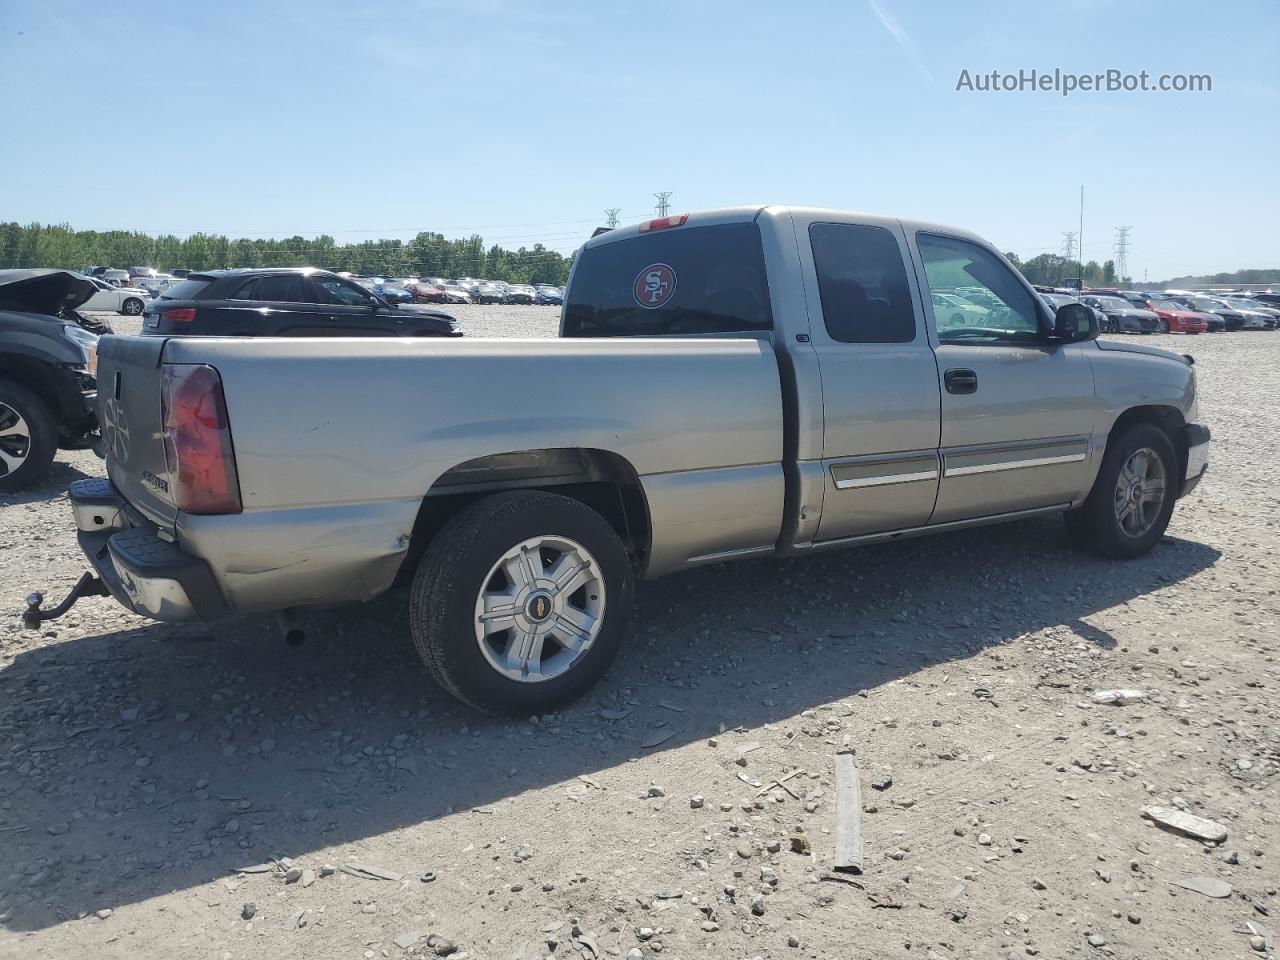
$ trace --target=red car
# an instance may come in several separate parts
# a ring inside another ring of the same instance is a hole
[[[1209,328],[1209,324],[1202,315],[1169,300],[1152,300],[1147,303],[1149,308],[1160,318],[1160,333],[1177,332],[1191,334],[1205,333]]]
[[[414,303],[447,303],[447,298],[444,289],[422,282],[416,282],[408,285]]]

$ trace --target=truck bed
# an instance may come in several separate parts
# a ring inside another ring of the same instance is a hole
[[[768,339],[267,339],[174,338],[145,351],[135,338],[104,338],[100,352],[104,383],[120,378],[118,408],[134,426],[127,459],[108,459],[111,482],[154,523],[176,536],[181,548],[208,561],[235,609],[246,610],[369,598],[388,587],[403,561],[422,500],[445,473],[475,458],[528,450],[585,449],[614,453],[634,470],[644,490],[655,545],[646,574],[656,575],[723,554],[771,549],[779,536],[784,498],[782,404],[777,362]],[[164,458],[155,426],[158,422],[157,364],[211,364],[222,377],[244,511],[235,515],[197,516],[178,512],[165,495]]]

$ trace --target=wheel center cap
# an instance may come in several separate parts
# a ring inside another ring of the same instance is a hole
[[[1141,498],[1142,492],[1142,485],[1139,483],[1135,483],[1130,486],[1129,496],[1130,500],[1135,503]]]
[[[553,611],[553,603],[550,595],[545,592],[535,592],[528,597],[525,604],[525,616],[532,623],[540,623],[546,621],[551,615]]]

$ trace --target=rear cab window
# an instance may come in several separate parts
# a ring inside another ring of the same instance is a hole
[[[676,336],[697,334],[724,335],[770,330],[772,321],[759,227],[753,222],[701,226],[678,227],[587,248],[580,253],[565,300],[561,334],[565,337]]]

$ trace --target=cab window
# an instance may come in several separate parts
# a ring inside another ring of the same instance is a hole
[[[940,343],[974,345],[1037,342],[1041,336],[1039,315],[1033,295],[1013,272],[991,252],[972,242],[952,237],[923,233],[917,235],[917,242],[931,294],[958,298],[964,303],[964,309],[941,309],[933,302],[934,319]]]

